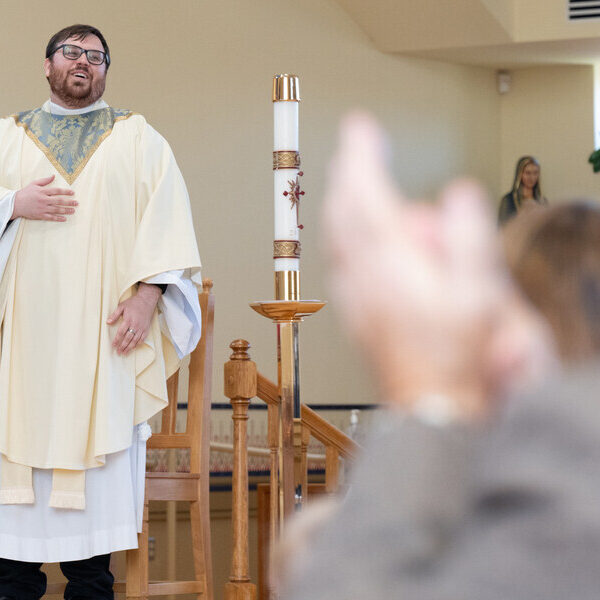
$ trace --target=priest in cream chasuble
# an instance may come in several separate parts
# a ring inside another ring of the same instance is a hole
[[[178,368],[180,358],[193,349],[199,336],[199,310],[194,282],[198,282],[200,262],[186,187],[168,143],[138,113],[110,108],[100,97],[104,89],[102,76],[108,66],[108,48],[93,34],[76,31],[50,42],[46,62],[52,94],[44,107],[0,119],[0,319],[0,556],[27,561],[72,560],[133,546],[130,528],[124,537],[102,534],[81,538],[80,548],[73,555],[65,538],[58,541],[55,552],[46,552],[42,547],[53,542],[39,531],[40,549],[32,547],[35,534],[21,545],[3,514],[34,503],[42,520],[71,512],[86,513],[86,470],[98,471],[97,482],[111,460],[136,447],[136,427],[167,405],[166,378]],[[33,481],[41,469],[52,473],[53,483],[47,506],[38,507]],[[82,74],[92,80],[86,96],[69,93],[85,83]],[[168,290],[160,300],[160,285]],[[123,481],[111,481],[116,491]]]
[[[127,357],[117,354],[111,346],[113,329],[105,323],[118,304],[132,293],[137,282],[161,272],[200,266],[185,185],[167,143],[138,114],[106,108],[81,115],[58,117],[39,109],[0,121],[0,180],[5,188],[17,189],[52,172],[58,185],[72,187],[80,205],[67,223],[22,219],[0,286],[0,308],[3,316],[0,371],[0,451],[10,462],[35,467],[78,471],[103,465],[105,455],[129,447],[132,426],[149,418],[166,405],[166,378],[179,364],[170,342],[163,340],[156,314],[145,342]],[[27,501],[29,496],[22,486],[11,489],[1,482],[0,501]]]

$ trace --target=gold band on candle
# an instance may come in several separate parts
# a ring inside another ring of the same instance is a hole
[[[273,259],[286,258],[300,258],[301,252],[301,245],[299,241],[293,240],[275,240],[274,243],[274,252]]]
[[[300,288],[299,271],[275,271],[275,296],[276,300],[296,301],[300,301]]]
[[[300,102],[299,85],[299,80],[297,76],[290,74],[280,74],[273,77],[273,91],[272,98],[273,102],[288,101]]]
[[[301,161],[299,152],[293,151],[273,151],[273,170],[286,169],[297,169],[300,167]]]

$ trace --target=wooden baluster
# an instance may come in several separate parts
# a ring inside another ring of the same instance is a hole
[[[326,446],[326,493],[334,493],[338,490],[339,482],[339,452],[334,446]]]
[[[269,498],[269,540],[265,556],[269,555],[272,548],[274,548],[278,538],[279,526],[279,417],[278,406],[270,403],[267,410],[268,432],[268,442],[270,450],[270,459]],[[265,562],[264,578],[266,593],[264,600],[268,600],[274,596],[271,587],[270,562],[267,558]]]
[[[308,448],[310,441],[310,431],[308,427],[302,425],[301,451],[302,477],[303,501],[304,504],[308,499],[308,461],[307,456],[308,452]]]
[[[279,420],[278,407],[274,405],[268,405],[268,439],[270,450],[270,537],[272,548],[278,536],[279,514],[279,479],[278,475],[279,463]]]
[[[248,551],[248,473],[247,430],[248,408],[251,398],[257,394],[257,372],[255,363],[251,360],[247,352],[251,344],[244,340],[235,340],[229,347],[234,351],[224,368],[225,395],[230,399],[233,409],[234,447],[232,525],[233,523],[233,553],[231,574],[229,580],[225,585],[225,600],[254,600],[256,596],[256,585],[250,582]]]

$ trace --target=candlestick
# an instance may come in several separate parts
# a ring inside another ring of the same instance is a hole
[[[275,292],[277,300],[300,300],[299,279],[300,246],[298,216],[300,200],[302,193],[298,180],[301,175],[298,132],[299,81],[296,75],[282,74],[274,76],[273,81],[274,133],[273,168],[274,172],[274,248]]]
[[[314,300],[301,302],[299,279],[300,248],[298,216],[299,203],[304,193],[300,188],[299,179],[301,175],[298,136],[298,104],[300,100],[298,79],[295,75],[281,74],[273,78],[274,130],[274,150],[273,155],[275,216],[274,239],[275,301],[254,302],[250,305],[255,311],[273,321],[277,328],[278,386],[280,400],[279,409],[279,518],[281,523],[305,498],[306,492],[302,486],[304,478],[298,467],[301,465],[301,414],[299,368],[299,323],[306,317],[319,311],[326,303]]]

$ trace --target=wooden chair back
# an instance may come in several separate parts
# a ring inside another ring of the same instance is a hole
[[[169,404],[162,412],[161,430],[153,434],[148,441],[147,449],[190,448],[190,472],[208,472],[210,448],[210,412],[212,393],[213,339],[214,327],[214,298],[212,291],[213,282],[207,278],[203,282],[203,291],[198,295],[202,312],[202,336],[196,348],[190,356],[186,425],[184,432],[176,432],[179,388],[179,371],[172,375],[167,382]]]
[[[179,371],[167,381],[169,404],[162,412],[161,430],[148,439],[148,449],[190,449],[190,472],[147,472],[146,477],[146,493],[144,511],[143,530],[139,537],[139,549],[127,551],[127,579],[124,585],[115,584],[115,591],[125,591],[128,600],[161,595],[195,594],[198,599],[213,600],[213,588],[210,531],[209,486],[211,388],[213,357],[214,299],[211,280],[203,280],[203,291],[198,295],[202,312],[202,338],[190,357],[186,423],[185,430],[181,432],[176,431],[178,401]],[[195,579],[190,581],[173,581],[149,582],[148,571],[148,505],[150,501],[189,501]]]
[[[205,279],[199,298],[202,314],[202,335],[198,345],[190,356],[186,427],[184,432],[176,432],[179,374],[179,370],[167,381],[169,404],[162,414],[161,431],[154,434],[148,441],[147,449],[190,449],[190,473],[147,473],[143,531],[139,536],[139,548],[127,551],[127,580],[114,585],[115,592],[124,592],[128,600],[167,594],[197,594],[197,598],[204,600],[213,600],[213,590],[210,533],[209,488],[210,430],[211,388],[213,359],[214,299],[211,279]],[[195,581],[149,583],[148,578],[148,504],[150,500],[189,500],[195,575]],[[53,583],[48,585],[46,595],[63,594],[65,583]]]

